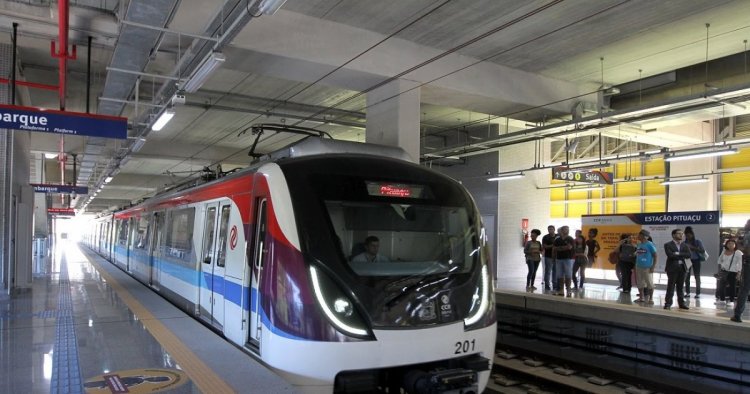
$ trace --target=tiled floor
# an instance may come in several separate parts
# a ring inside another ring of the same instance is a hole
[[[179,393],[247,391],[248,386],[257,388],[258,392],[291,392],[289,385],[245,354],[100,258],[69,243],[58,249],[52,257],[35,263],[43,270],[34,276],[32,288],[10,299],[0,299],[0,393],[34,393],[163,392]],[[163,331],[176,338],[170,346],[158,333]],[[143,312],[131,310],[133,300],[143,306]],[[183,345],[186,350],[174,351]],[[127,305],[123,297],[130,297]],[[201,386],[200,381],[210,382]]]

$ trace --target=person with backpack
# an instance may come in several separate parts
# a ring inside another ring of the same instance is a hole
[[[633,234],[622,234],[620,243],[618,247],[618,265],[620,272],[622,292],[629,294],[632,287],[632,273],[635,265],[636,255],[636,243]]]

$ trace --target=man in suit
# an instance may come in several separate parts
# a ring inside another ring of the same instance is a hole
[[[683,289],[687,268],[684,260],[691,258],[691,252],[689,248],[683,241],[684,232],[680,229],[676,229],[672,231],[673,241],[664,244],[665,252],[667,257],[665,270],[668,280],[664,309],[671,309],[675,287],[677,288],[677,300],[680,309],[689,309],[685,302]]]

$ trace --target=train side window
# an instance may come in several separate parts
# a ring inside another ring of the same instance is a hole
[[[166,235],[165,249],[166,255],[189,263],[193,261],[192,233],[194,226],[195,212],[195,208],[187,208],[175,211],[170,214],[168,220],[169,225]]]
[[[218,251],[217,262],[217,266],[221,267],[225,266],[226,255],[227,237],[227,231],[230,213],[230,205],[224,205],[221,209],[220,223],[219,228]]]
[[[120,221],[119,229],[117,238],[119,246],[127,247],[128,236],[129,220],[125,219]]]
[[[216,216],[216,207],[211,207],[207,209],[204,225],[203,250],[203,258],[202,260],[204,264],[210,264],[212,259],[214,239],[214,232]]]
[[[267,251],[267,246],[265,245],[266,235],[266,225],[267,219],[266,208],[267,200],[263,199],[258,201],[257,229],[255,239],[255,257],[253,260],[256,268],[263,268],[263,260],[265,259],[265,255]]]
[[[139,249],[148,249],[149,241],[149,231],[150,225],[149,215],[143,214],[137,223],[135,227],[134,242],[134,248]]]

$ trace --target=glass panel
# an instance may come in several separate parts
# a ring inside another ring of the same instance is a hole
[[[216,207],[210,207],[207,211],[204,225],[203,248],[203,257],[202,262],[210,265],[213,253],[214,237],[216,214]]]
[[[400,276],[423,275],[438,273],[462,273],[470,271],[479,251],[476,240],[470,227],[468,213],[464,207],[447,207],[431,205],[405,204],[393,204],[378,202],[325,201],[327,211],[353,271],[360,276]]]
[[[169,223],[165,245],[166,254],[171,257],[180,259],[189,262],[191,261],[192,243],[192,234],[194,223],[194,208],[188,208],[172,212],[169,218]]]
[[[225,266],[226,255],[227,237],[227,230],[231,208],[229,205],[224,205],[221,209],[220,225],[219,232],[218,247],[217,266],[221,267]]]
[[[144,215],[137,223],[136,231],[134,241],[134,248],[148,250],[149,243],[150,239],[149,232],[149,217]]]

